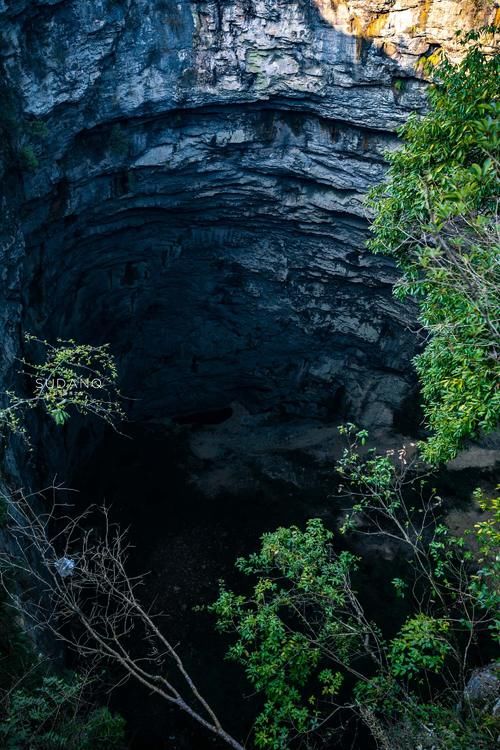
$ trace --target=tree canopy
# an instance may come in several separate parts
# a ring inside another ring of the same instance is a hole
[[[490,27],[464,36],[465,53],[461,63],[454,65],[444,57],[431,71],[432,84],[429,89],[429,112],[423,116],[414,114],[401,129],[402,147],[388,155],[390,165],[386,182],[372,192],[369,202],[374,211],[373,234],[370,246],[374,252],[392,255],[403,274],[395,289],[397,296],[414,295],[419,303],[420,321],[430,336],[425,351],[416,358],[416,368],[421,381],[425,417],[432,434],[423,448],[424,456],[433,463],[454,458],[464,439],[495,428],[500,414],[500,238],[498,225],[499,129],[499,92],[500,64],[497,29]]]

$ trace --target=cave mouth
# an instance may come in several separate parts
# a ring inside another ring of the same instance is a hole
[[[229,723],[239,735],[251,728],[253,701],[239,701],[248,689],[237,669],[223,663],[224,645],[205,615],[194,614],[191,607],[214,600],[219,577],[235,580],[234,559],[256,549],[261,533],[317,514],[334,522],[337,511],[330,500],[338,423],[348,419],[371,428],[380,444],[393,438],[395,414],[415,388],[410,362],[416,346],[408,309],[391,296],[394,268],[387,259],[366,254],[367,223],[361,196],[381,175],[387,138],[378,131],[326,120],[309,111],[287,111],[283,104],[209,107],[99,126],[78,135],[65,155],[61,178],[26,205],[25,234],[27,243],[23,329],[50,341],[59,337],[99,345],[107,342],[116,359],[129,420],[122,428],[128,438],[77,418],[41,445],[43,472],[51,479],[55,472],[79,492],[78,504],[107,501],[120,524],[130,528],[134,569],[149,571],[146,595],[168,614],[165,624],[185,647],[188,662]],[[116,704],[128,719],[136,750],[160,748],[167,733],[178,748],[215,746],[190,723],[144,697],[140,708],[132,686],[116,692]]]
[[[333,422],[348,418],[377,430],[391,430],[397,410],[415,386],[410,363],[415,350],[415,335],[408,327],[414,313],[391,296],[396,274],[389,259],[366,253],[367,224],[363,195],[383,174],[383,153],[391,139],[382,132],[327,119],[279,100],[262,104],[202,107],[96,126],[76,134],[59,167],[61,178],[32,187],[33,194],[25,208],[26,257],[23,328],[50,340],[58,337],[96,344],[109,343],[117,361],[130,418],[135,421],[194,418],[210,420],[236,404],[251,415],[275,414],[280,418]]]

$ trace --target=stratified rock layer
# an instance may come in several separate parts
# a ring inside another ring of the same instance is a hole
[[[24,327],[48,337],[60,336],[111,343],[124,377],[123,390],[133,398],[132,417],[148,419],[224,410],[236,402],[251,413],[273,413],[333,421],[347,416],[376,427],[389,428],[413,384],[410,362],[416,346],[411,310],[391,298],[394,269],[386,259],[369,255],[364,248],[368,228],[363,196],[384,174],[383,150],[396,147],[395,131],[411,112],[423,108],[425,86],[414,65],[440,41],[428,30],[439,2],[434,2],[413,41],[408,29],[394,23],[395,4],[381,0],[359,10],[360,23],[346,23],[341,4],[312,0],[188,0],[24,1],[0,3],[3,39],[2,52],[8,82],[21,99],[25,122],[44,121],[48,135],[36,138],[27,127],[20,139],[38,158],[37,168],[23,174],[20,226],[26,247],[22,280],[10,274],[8,326],[22,309]],[[430,4],[407,1],[407,15]]]

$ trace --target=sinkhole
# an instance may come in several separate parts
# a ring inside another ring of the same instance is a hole
[[[410,362],[418,344],[412,326],[413,310],[391,297],[395,271],[389,260],[366,253],[367,221],[361,195],[382,174],[386,136],[366,128],[328,120],[308,111],[292,111],[280,101],[263,105],[204,107],[101,125],[80,132],[64,154],[64,176],[50,185],[34,185],[23,215],[25,246],[22,328],[46,340],[71,339],[96,345],[109,343],[118,367],[127,420],[118,434],[89,420],[74,418],[61,430],[40,426],[37,447],[37,471],[45,481],[56,474],[77,491],[76,505],[107,501],[120,524],[131,529],[133,571],[147,571],[145,598],[165,613],[164,625],[234,733],[249,732],[256,698],[240,699],[248,688],[236,667],[224,663],[225,640],[215,634],[208,613],[193,613],[193,607],[214,600],[219,577],[237,581],[233,560],[255,549],[262,532],[319,514],[334,523],[339,511],[329,499],[335,482],[333,463],[339,451],[337,424],[350,419],[370,429],[378,445],[418,429],[418,418],[412,410],[416,385]],[[128,721],[135,750],[161,748],[166,734],[178,749],[217,746],[190,722],[127,685],[114,691],[112,699]],[[384,593],[380,582],[377,605]]]
[[[261,533],[318,516],[335,528],[339,515],[334,464],[341,448],[337,425],[350,420],[368,429],[379,451],[418,433],[420,425],[412,360],[420,345],[413,304],[396,300],[391,291],[398,274],[390,259],[367,252],[369,217],[365,194],[384,179],[386,151],[397,147],[397,130],[412,112],[425,112],[427,83],[420,62],[439,48],[455,49],[449,29],[495,12],[457,3],[412,3],[409,9],[385,12],[390,3],[275,0],[135,0],[88,3],[77,0],[0,3],[0,132],[0,208],[2,371],[4,390],[15,380],[16,356],[31,357],[21,343],[23,331],[53,343],[59,338],[95,345],[108,344],[116,360],[127,419],[117,432],[91,419],[74,416],[61,428],[44,419],[32,423],[34,449],[31,460],[10,458],[16,481],[39,489],[57,479],[75,490],[66,497],[77,509],[106,502],[114,520],[130,530],[130,573],[147,572],[143,591],[146,604],[163,613],[162,624],[228,729],[241,738],[249,733],[259,704],[238,668],[223,659],[227,644],[207,612],[193,609],[215,599],[219,577],[239,588],[234,559],[256,550]],[[132,750],[207,750],[221,746],[192,722],[133,684],[121,684],[110,692],[111,705],[126,717]],[[361,574],[365,604],[390,635],[402,618],[388,593],[395,561],[366,549]],[[370,748],[369,739],[346,730],[339,749]],[[109,685],[121,680],[112,672]]]

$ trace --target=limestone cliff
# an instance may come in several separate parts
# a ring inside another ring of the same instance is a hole
[[[20,325],[47,337],[64,336],[111,343],[118,356],[134,418],[145,419],[240,407],[247,413],[314,418],[328,422],[348,416],[377,428],[390,429],[414,383],[410,362],[417,343],[410,311],[390,295],[395,271],[387,259],[371,256],[363,249],[368,228],[363,196],[384,175],[384,149],[397,147],[395,132],[411,112],[425,108],[425,84],[414,63],[442,43],[453,50],[453,31],[494,18],[494,4],[443,0],[102,0],[1,0],[1,52],[6,84],[17,98],[19,108],[17,144],[34,156],[29,170],[6,170],[4,205],[21,206],[2,243],[2,335],[10,361],[16,350]],[[32,122],[44,123],[44,137],[33,136]]]
[[[464,0],[460,2],[452,0],[371,0],[314,0],[323,18],[344,33],[371,40],[388,55],[412,66],[420,56],[427,53],[435,47],[442,47],[451,58],[461,55],[456,33],[494,23],[498,24],[500,17],[499,3],[488,0]]]

